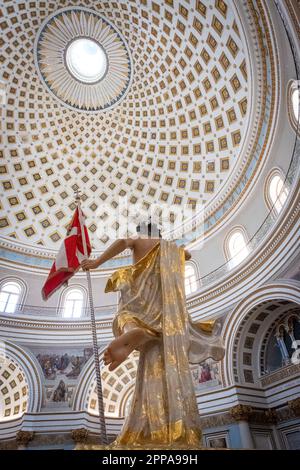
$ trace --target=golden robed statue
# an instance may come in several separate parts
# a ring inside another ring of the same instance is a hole
[[[135,348],[140,354],[135,389],[128,416],[119,435],[110,448],[137,448],[158,449],[181,448],[186,449],[201,448],[202,439],[197,402],[190,368],[190,364],[200,363],[209,357],[217,361],[222,359],[224,355],[223,343],[219,333],[220,325],[216,321],[193,322],[188,313],[185,303],[184,271],[187,252],[173,242],[161,239],[147,240],[139,238],[117,241],[97,261],[86,261],[82,263],[84,269],[90,269],[105,261],[128,246],[133,249],[134,259],[138,259],[133,265],[117,270],[108,281],[104,292],[119,291],[121,295],[118,311],[113,322],[113,332],[116,339],[110,345],[105,353],[104,359],[110,370],[115,369]]]

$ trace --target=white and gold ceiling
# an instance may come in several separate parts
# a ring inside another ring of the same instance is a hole
[[[2,2],[0,15],[1,43],[0,62],[2,67],[0,87],[1,102],[1,246],[16,253],[34,253],[46,258],[54,255],[65,235],[65,230],[74,209],[74,191],[81,190],[83,206],[95,250],[102,251],[110,241],[106,236],[97,237],[97,224],[107,216],[107,207],[117,209],[123,197],[132,205],[139,203],[147,210],[154,204],[173,204],[177,207],[199,204],[205,209],[204,230],[207,234],[222,221],[238,203],[262,163],[273,123],[274,112],[275,78],[272,44],[269,36],[267,14],[260,1],[244,0],[166,0],[72,1],[54,0],[50,1]],[[90,38],[103,48],[108,64],[104,77],[89,84],[80,83],[70,72],[66,64],[66,47],[78,37]]]

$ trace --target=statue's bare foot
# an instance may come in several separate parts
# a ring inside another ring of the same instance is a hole
[[[109,370],[113,370],[119,366],[129,355],[132,351],[140,346],[148,339],[149,339],[147,333],[141,328],[136,327],[125,333],[120,336],[111,342],[104,354],[104,361],[105,365],[109,365]]]

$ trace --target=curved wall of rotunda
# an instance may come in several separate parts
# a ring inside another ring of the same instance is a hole
[[[226,355],[220,363],[210,359],[191,368],[203,431],[203,444],[207,447],[289,449],[300,448],[299,360],[300,328],[299,210],[300,202],[300,147],[294,94],[299,88],[300,41],[296,3],[292,0],[195,0],[89,1],[37,0],[28,2],[5,1],[0,7],[0,106],[1,116],[0,167],[1,179],[0,228],[0,448],[71,448],[82,439],[93,444],[99,437],[98,403],[86,275],[80,271],[45,303],[40,293],[75,210],[78,190],[92,244],[92,258],[100,255],[115,238],[134,235],[136,224],[151,214],[161,225],[164,237],[186,245],[192,256],[186,275],[187,308],[193,320],[222,318]],[[138,365],[137,351],[111,374],[103,362],[103,352],[113,337],[112,322],[118,307],[118,293],[103,294],[108,277],[118,268],[132,263],[129,249],[91,273],[107,429],[110,440],[117,435],[129,411]],[[101,66],[89,69],[76,61],[76,46],[96,53]]]

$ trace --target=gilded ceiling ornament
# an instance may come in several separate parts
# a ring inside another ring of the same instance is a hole
[[[84,7],[69,7],[58,10],[44,21],[37,35],[34,46],[35,54],[35,62],[41,81],[53,95],[67,106],[76,110],[87,112],[95,112],[112,108],[124,98],[129,89],[132,77],[132,63],[129,49],[123,36],[112,23],[95,11]]]

